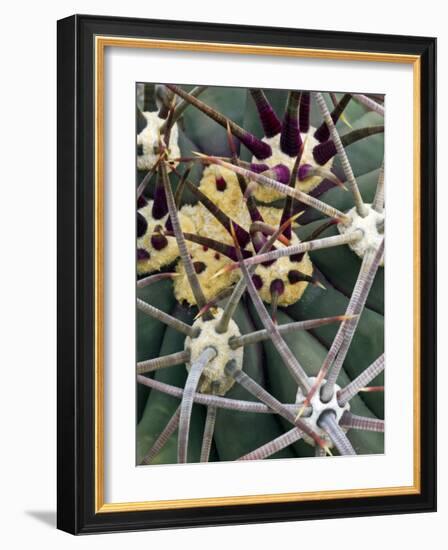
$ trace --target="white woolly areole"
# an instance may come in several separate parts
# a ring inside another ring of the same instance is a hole
[[[158,157],[159,137],[159,129],[166,120],[159,118],[157,110],[153,112],[142,112],[147,121],[147,125],[137,136],[137,145],[141,145],[143,150],[143,155],[137,155],[137,168],[140,170],[148,170],[152,169]],[[168,147],[169,151],[169,158],[177,158],[181,156],[180,150],[178,144],[178,127],[175,122],[171,129],[170,138]],[[170,162],[175,167],[179,162]],[[168,163],[167,167],[168,171],[172,171]]]
[[[253,157],[251,163],[266,164],[271,168],[279,164],[286,165],[291,172],[295,163],[295,157],[291,157],[280,150],[280,139],[281,135],[280,133],[270,138],[265,137],[261,140],[270,145],[272,150],[272,155],[268,158],[261,161]],[[320,143],[314,137],[315,128],[310,126],[308,133],[301,133],[302,140],[305,144],[300,164],[308,164],[312,166],[330,170],[334,159],[330,159],[324,166],[317,165],[313,156],[313,148]],[[284,197],[284,195],[272,189],[259,184],[253,193],[257,200],[267,203],[269,203]],[[296,180],[296,188],[304,192],[309,193],[321,182],[323,178],[319,176],[312,176],[302,181]]]
[[[334,390],[333,395],[330,401],[326,402],[321,401],[320,390],[316,391],[310,402],[310,405],[312,410],[311,415],[304,418],[303,420],[323,439],[328,442],[331,448],[333,445],[326,432],[318,425],[318,421],[322,413],[329,410],[335,413],[338,424],[344,412],[350,410],[350,404],[346,403],[343,407],[340,406],[337,399],[337,394],[341,387],[334,383]],[[296,403],[302,403],[305,398],[304,394],[301,388],[299,386],[296,396]],[[311,437],[304,433],[303,438],[309,445],[315,446],[315,442]],[[313,385],[317,377],[309,377],[309,382]],[[321,387],[325,384],[326,380],[324,379],[321,385]],[[344,429],[345,433],[348,430]]]
[[[373,209],[370,204],[364,204],[368,214],[362,218],[357,212],[355,207],[346,212],[352,222],[346,225],[340,223],[337,228],[342,235],[350,235],[360,229],[363,233],[362,239],[349,244],[350,249],[362,259],[369,248],[378,248],[384,236],[384,232],[382,233],[378,230],[378,226],[384,223],[385,216],[384,212],[380,213]],[[384,255],[380,265],[384,266]]]
[[[190,362],[185,365],[189,372],[192,363],[196,361],[204,350],[208,347],[213,347],[217,353],[214,359],[210,360],[204,369],[200,379],[198,388],[199,392],[223,396],[228,392],[235,382],[234,378],[225,374],[225,367],[228,362],[232,360],[236,361],[237,369],[241,371],[243,364],[243,356],[244,352],[243,345],[234,350],[229,345],[229,340],[233,337],[240,336],[240,331],[237,324],[231,319],[225,333],[219,333],[215,330],[218,323],[222,316],[223,310],[219,307],[217,315],[214,319],[205,321],[200,317],[191,327],[200,329],[199,335],[195,338],[187,337],[185,341],[185,350],[190,350]]]
[[[151,241],[151,237],[160,232],[155,230],[160,226],[162,226],[162,234],[168,217],[168,213],[161,219],[155,220],[152,216],[152,211],[153,201],[151,200],[147,205],[137,211],[143,215],[147,223],[147,229],[144,235],[137,239],[137,248],[146,250],[150,255],[149,259],[137,260],[137,273],[140,275],[157,271],[173,262],[179,255],[179,251],[176,240],[174,236],[167,236],[167,246],[159,250],[153,248]],[[187,217],[179,213],[179,219],[181,227],[184,232],[194,232],[194,225]]]

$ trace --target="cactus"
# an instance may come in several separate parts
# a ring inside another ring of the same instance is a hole
[[[384,453],[384,267],[384,107],[380,99],[360,94],[138,84],[137,97],[137,464],[155,464]]]

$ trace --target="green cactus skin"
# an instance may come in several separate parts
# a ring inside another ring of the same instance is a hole
[[[165,325],[159,321],[146,315],[137,310],[137,318],[136,322],[137,332],[136,338],[137,342],[137,361],[141,361],[154,358],[162,354],[161,346],[166,329]],[[167,281],[160,281],[159,283],[141,289],[137,289],[137,297],[155,306],[167,313],[171,312],[174,306],[175,300],[172,292],[171,283]],[[140,421],[149,392],[148,388],[138,383],[137,388],[137,421]]]
[[[179,401],[172,397],[152,390],[147,399],[142,417],[137,427],[137,463],[141,461],[147,453],[156,439],[178,407]],[[204,426],[204,412],[200,406],[194,406],[192,426],[190,437],[189,458],[190,462],[199,462],[202,435]],[[184,365],[178,365],[168,369],[164,369],[156,372],[154,378],[165,383],[180,387],[184,386],[187,374]],[[166,355],[182,350],[184,345],[184,336],[172,328],[167,328],[164,335],[160,355]],[[153,463],[166,464],[177,462],[177,439],[174,433],[167,444],[155,458]],[[192,318],[191,312],[186,312],[182,307],[178,306],[173,313],[182,320],[191,324]]]
[[[314,270],[300,298],[288,306],[277,306],[274,293],[266,311],[274,318],[285,343],[308,377],[317,377],[342,324],[337,320],[308,329],[282,334],[281,327],[299,321],[343,316],[346,312],[361,270],[362,260],[345,244],[335,247],[308,251]],[[246,89],[212,87],[199,91],[196,104],[190,105],[188,97],[182,115],[176,120],[181,158],[176,160],[177,166],[169,170],[168,179],[179,205],[198,205],[198,198],[185,186],[181,194],[176,193],[182,175],[188,166],[188,180],[198,187],[206,164],[194,156],[196,152],[207,155],[210,163],[215,158],[229,162],[235,154],[244,167],[252,170],[253,153],[235,136],[230,143],[226,123],[227,119],[259,141],[265,134],[254,99]],[[244,412],[221,407],[218,397],[211,398],[218,399],[209,461],[234,461],[279,438],[293,427],[292,420],[273,412]],[[138,382],[137,397],[136,464],[170,464],[178,462],[178,431],[177,427],[157,453],[152,454],[154,444],[183,404],[182,395],[172,396]],[[384,268],[378,267],[337,380],[338,387],[343,388],[367,370],[384,352]],[[289,405],[295,419],[301,404],[296,404],[297,382],[286,366],[270,337],[244,347],[243,372],[281,404]],[[350,414],[376,422],[374,431],[352,427],[346,430],[349,443],[356,454],[380,454],[384,452],[384,393],[380,391],[362,391],[350,398]],[[344,147],[364,204],[374,202],[384,156],[384,134],[378,131]],[[163,321],[137,310],[137,361],[142,362],[184,351],[185,335]],[[191,326],[199,307],[177,303],[173,287],[180,282],[175,277],[171,280],[161,280],[137,290],[137,297],[161,311]],[[384,118],[351,98],[335,126],[342,139],[355,130],[384,125]],[[188,442],[188,462],[200,462],[208,407],[195,403],[192,410]],[[232,316],[243,336],[267,327],[246,291],[241,298]],[[343,214],[354,207],[353,194],[326,180],[309,193]],[[174,96],[165,86],[140,84],[138,106],[142,111],[144,97],[157,98],[157,105],[152,103],[151,110],[159,108],[168,126],[177,109],[165,98]],[[321,210],[301,205],[303,212],[292,231],[303,243],[329,219]],[[188,373],[183,363],[145,373],[143,377],[173,386],[178,393],[185,388]],[[267,456],[272,459],[318,456],[317,447],[300,439]],[[237,382],[225,395],[226,399],[256,404],[264,401],[262,397],[255,397],[236,377]],[[142,195],[139,201],[154,199],[156,174],[149,178],[147,171],[137,171],[137,186]],[[289,92],[281,90],[263,90],[266,98],[281,122]],[[213,306],[227,307],[230,293],[242,276],[238,270],[230,281],[227,295],[219,296],[202,311],[205,319],[213,314]],[[309,122],[312,128],[320,128],[324,119],[317,100],[311,95]],[[347,185],[341,156],[337,153],[332,162],[332,172]],[[338,229],[334,223],[322,231],[315,239],[339,236]],[[201,111],[201,103],[223,116],[223,122],[218,122]],[[367,382],[370,387],[384,386],[384,372]],[[226,243],[238,253],[238,248],[229,232],[222,231]],[[254,201],[258,206],[284,208],[285,199],[277,200],[269,205]],[[331,112],[335,94],[324,93],[322,97]],[[161,229],[166,238],[175,238],[172,228],[167,226]],[[179,260],[162,268],[162,272],[173,273]],[[227,213],[239,224],[243,223],[235,209]],[[197,261],[192,267],[199,279],[201,270]],[[192,92],[193,86],[181,86],[179,91]],[[210,227],[205,226],[203,236],[211,237]],[[293,198],[293,213],[300,206]],[[306,412],[297,422],[307,421]],[[344,94],[336,94],[338,102]],[[330,452],[339,454],[334,446]]]

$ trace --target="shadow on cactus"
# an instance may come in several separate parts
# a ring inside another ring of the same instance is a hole
[[[357,94],[146,84],[137,86],[137,465],[384,453],[384,273],[384,98]]]

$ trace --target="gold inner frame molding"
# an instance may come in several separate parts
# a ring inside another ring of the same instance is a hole
[[[421,237],[420,200],[420,172],[421,156],[420,135],[421,115],[420,111],[421,63],[419,56],[397,54],[265,46],[186,41],[127,38],[115,36],[96,36],[94,45],[95,67],[95,259],[95,459],[95,513],[102,513],[206,507],[306,501],[419,494],[421,477],[420,440],[421,436],[420,415],[420,313],[421,309],[420,284],[420,241]],[[414,299],[413,402],[413,457],[414,461],[413,484],[409,486],[272,494],[132,502],[108,503],[104,501],[104,286],[104,96],[104,59],[106,47],[157,49],[163,50],[279,56],[321,59],[409,64],[413,65],[413,136],[414,150],[413,183],[414,261],[413,270],[414,280],[413,295]]]

